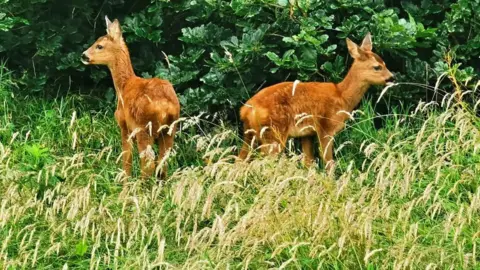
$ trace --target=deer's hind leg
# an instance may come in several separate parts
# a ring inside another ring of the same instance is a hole
[[[146,178],[152,176],[153,172],[155,168],[155,154],[153,149],[154,137],[146,131],[142,131],[136,134],[137,146],[140,157],[141,173],[141,178],[145,179]]]
[[[319,140],[321,145],[321,154],[324,161],[326,167],[325,167],[328,172],[333,172],[335,165],[333,157],[333,153],[334,137],[336,133],[343,129],[344,125],[344,120],[340,118],[333,118],[323,122],[321,128],[318,133]]]
[[[302,151],[304,155],[304,162],[306,166],[311,166],[314,160],[314,136],[304,136],[306,137],[302,137],[301,140]]]
[[[159,152],[157,160],[157,170],[160,170],[160,174],[159,178],[162,179],[166,179],[168,170],[168,165],[166,160],[165,157],[170,150],[173,149],[174,139],[174,138],[176,131],[176,127],[173,127],[171,132],[169,134],[168,130],[162,131],[159,135],[157,142],[159,150]]]

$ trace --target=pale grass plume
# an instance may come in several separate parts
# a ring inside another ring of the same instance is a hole
[[[296,122],[295,125],[295,126],[299,126],[302,122],[308,119],[313,119],[313,115],[309,115],[305,113],[300,113],[302,114],[297,114],[295,117]]]
[[[296,88],[300,82],[299,80],[295,80],[292,87],[292,96],[296,95],[295,94]]]
[[[0,233],[4,236],[0,244],[0,259],[6,267],[40,268],[52,262],[58,268],[75,266],[65,260],[64,252],[81,252],[81,243],[87,243],[86,258],[82,267],[92,269],[116,268],[121,269],[224,269],[317,268],[333,266],[340,261],[349,269],[373,266],[383,269],[395,268],[402,269],[416,268],[433,269],[454,266],[471,270],[477,267],[479,227],[480,191],[476,184],[479,169],[473,159],[479,150],[480,133],[470,114],[457,107],[437,108],[435,104],[421,104],[415,110],[415,128],[407,130],[400,124],[380,136],[357,141],[352,135],[336,149],[338,171],[329,178],[322,168],[300,167],[300,157],[294,150],[284,155],[254,159],[249,163],[235,164],[231,158],[234,148],[231,144],[236,132],[222,126],[208,134],[199,133],[191,137],[181,134],[178,141],[191,143],[196,156],[210,158],[211,162],[204,165],[182,164],[161,184],[130,180],[126,181],[113,157],[119,153],[119,146],[107,145],[94,151],[82,148],[83,142],[77,145],[75,153],[53,156],[54,161],[37,170],[28,170],[14,165],[13,161],[23,140],[0,146]],[[177,162],[182,163],[180,147],[165,155]],[[359,144],[358,157],[352,160],[344,151]],[[185,119],[183,125],[194,127],[203,119]],[[83,135],[77,120],[74,127],[79,136]],[[28,181],[33,187],[21,187],[21,181]],[[40,194],[39,186],[47,186]],[[296,120],[308,116],[300,115]]]
[[[177,124],[182,122],[183,120],[184,122],[184,118],[180,118],[176,120],[170,124],[169,129],[167,133],[167,134],[171,136]]]
[[[146,128],[147,128],[150,138],[151,137],[153,136],[152,129],[152,123],[150,120],[145,127]]]
[[[437,80],[434,87],[434,94],[436,95],[438,94],[438,90],[439,86],[443,80],[443,78],[447,76],[448,74],[447,72],[443,72],[437,79]]]
[[[25,138],[24,143],[26,143],[30,137],[31,131],[32,130],[28,130],[26,134],[25,133]]]
[[[72,115],[69,126],[70,130],[72,128],[75,122],[77,116],[77,112],[75,110],[72,114]]]
[[[129,143],[133,143],[133,139],[137,136],[135,135],[142,131],[142,129],[137,127],[137,128],[134,129],[129,135],[127,140]]]
[[[259,134],[260,138],[263,138],[265,133],[269,128],[268,126],[264,126],[260,131],[260,136]]]
[[[389,90],[387,89],[391,89],[390,88],[395,86],[399,84],[395,83],[387,83],[387,84],[381,92],[376,102],[377,103],[379,103],[384,94]]]
[[[473,109],[473,111],[477,111],[478,109],[479,104],[480,106],[480,99],[474,104]]]
[[[10,145],[14,142],[16,138],[20,133],[19,132],[15,132],[12,136],[12,138],[11,138],[9,143]]]
[[[480,80],[478,81],[477,82],[474,87],[473,91],[475,94],[480,86]]]
[[[300,133],[304,132],[310,129],[314,131],[315,131],[315,127],[311,125],[306,125],[308,126],[305,126],[300,129]]]
[[[169,160],[173,154],[174,151],[171,149],[169,149],[165,154],[156,167],[155,171],[155,175],[160,175],[163,171],[165,164],[167,164],[167,160]]]
[[[170,125],[166,124],[165,124],[161,126],[160,126],[158,130],[157,129],[157,133],[160,133],[164,130],[168,130],[170,129]]]
[[[143,151],[138,154],[140,154],[140,158],[145,158],[150,161],[156,160],[155,159],[155,153],[151,145],[147,145],[146,149]]]
[[[350,120],[355,120],[353,113],[347,112],[349,111],[341,110],[336,113],[338,115],[343,114],[347,115]]]
[[[76,150],[75,149],[77,145],[77,133],[75,130],[72,135],[72,150]]]

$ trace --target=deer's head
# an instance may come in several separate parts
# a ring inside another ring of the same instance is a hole
[[[373,47],[370,32],[365,37],[363,41],[361,46],[359,46],[351,40],[347,38],[347,43],[348,49],[350,54],[354,60],[354,63],[352,65],[352,71],[356,73],[356,77],[357,79],[373,85],[381,85],[385,84],[394,80],[394,75],[388,70],[384,61],[376,54],[371,51]]]
[[[126,46],[123,40],[122,33],[119,21],[116,19],[112,22],[105,15],[107,34],[97,39],[95,43],[89,48],[83,52],[81,59],[84,64],[107,65],[112,65],[116,60],[119,54],[125,53],[126,49]]]

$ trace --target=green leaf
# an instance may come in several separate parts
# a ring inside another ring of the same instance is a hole
[[[288,0],[277,0],[278,5],[283,6],[284,7],[288,5]]]
[[[84,241],[79,241],[75,247],[75,254],[79,256],[84,256],[86,253],[88,249],[88,246],[86,242]]]
[[[305,47],[300,50],[302,51],[301,58],[302,61],[306,61],[312,63],[316,63],[317,61],[317,50],[316,52],[315,48],[309,47]]]
[[[282,59],[283,57],[283,61],[288,60],[295,52],[295,50],[293,49],[286,51],[283,56]]]
[[[270,51],[266,53],[265,56],[268,56],[266,57],[277,65],[280,66],[282,62],[281,58],[276,54],[277,53],[271,52]]]

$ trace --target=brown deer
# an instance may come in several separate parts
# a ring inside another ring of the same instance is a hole
[[[258,142],[263,153],[277,154],[281,152],[289,137],[300,138],[306,164],[310,165],[313,160],[313,144],[315,135],[319,138],[322,151],[322,157],[326,165],[327,170],[333,169],[333,136],[344,127],[344,122],[349,118],[352,111],[359,103],[367,90],[372,85],[383,85],[394,79],[394,75],[387,69],[383,60],[376,54],[372,52],[372,44],[370,32],[368,33],[360,47],[349,39],[346,40],[349,52],[354,61],[348,73],[342,82],[337,84],[333,83],[307,82],[303,83],[293,82],[284,82],[263,89],[250,99],[240,110],[240,115],[244,125],[244,143],[239,155],[239,159],[246,159],[254,143]]]
[[[180,113],[180,105],[173,87],[170,82],[156,78],[148,79],[137,77],[134,72],[131,62],[129,52],[123,37],[119,21],[115,19],[113,23],[106,16],[107,35],[101,37],[88,49],[82,55],[82,63],[89,65],[106,65],[111,73],[118,100],[115,118],[121,130],[123,169],[127,175],[131,176],[132,160],[132,146],[130,138],[135,138],[141,162],[141,178],[151,176],[155,168],[154,155],[152,148],[153,143],[158,143],[159,152],[157,161],[158,165],[164,163],[161,173],[161,178],[165,178],[167,173],[165,161],[162,160],[166,154],[173,146],[176,126],[175,125]]]

